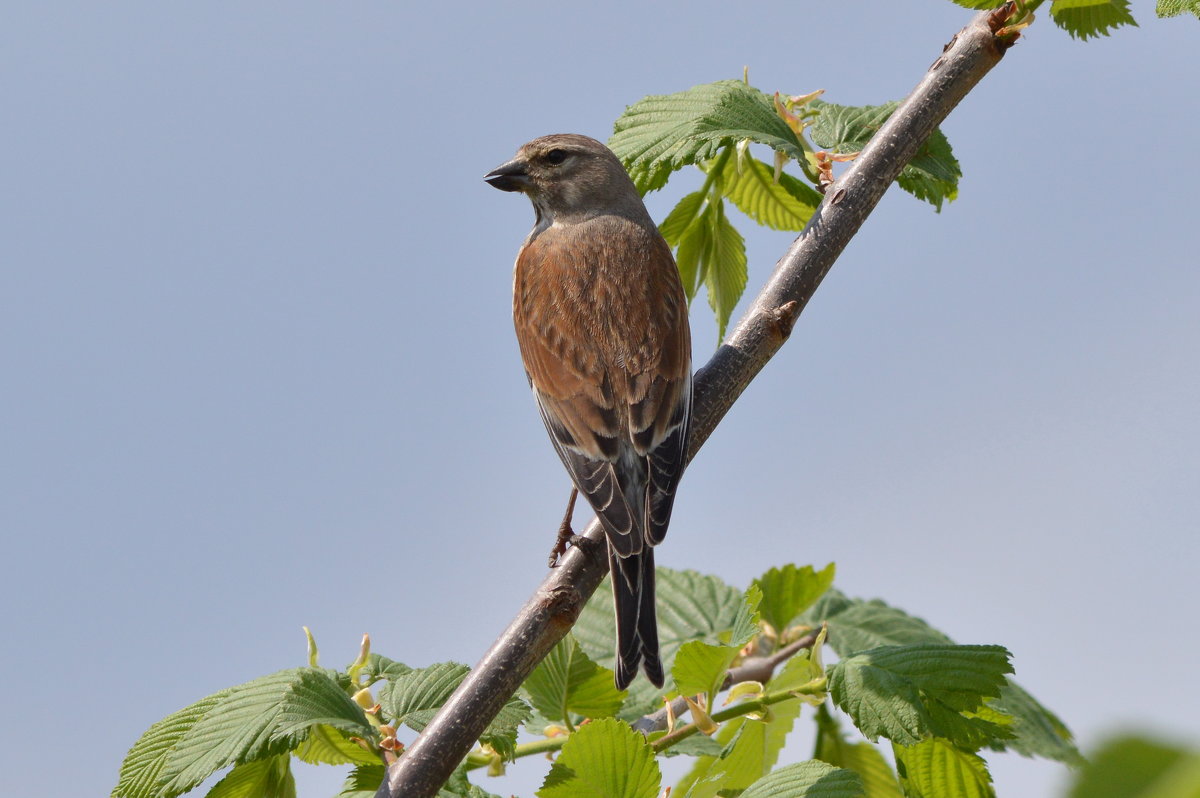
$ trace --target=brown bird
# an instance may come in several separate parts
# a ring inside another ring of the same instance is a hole
[[[692,388],[687,302],[672,254],[618,158],[600,142],[582,135],[560,134],[538,138],[521,147],[515,158],[487,174],[484,179],[499,190],[525,192],[535,208],[536,223],[520,250],[515,265],[513,314],[521,355],[538,406],[554,446],[576,486],[595,511],[606,534],[617,629],[615,684],[622,690],[629,685],[641,664],[651,683],[663,686],[655,610],[653,547],[664,539],[687,452]]]

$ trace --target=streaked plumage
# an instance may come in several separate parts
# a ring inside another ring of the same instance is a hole
[[[652,683],[663,683],[655,614],[653,547],[664,539],[687,448],[691,400],[690,341],[686,300],[672,256],[619,160],[602,143],[580,135],[560,134],[536,139],[521,147],[516,157],[484,177],[493,187],[528,194],[536,211],[536,224],[518,254],[514,276],[513,317],[524,365],[540,411],[555,448],[579,490],[595,510],[606,532],[617,620],[617,685],[623,689],[633,678],[640,662]]]

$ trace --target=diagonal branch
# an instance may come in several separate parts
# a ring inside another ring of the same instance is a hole
[[[795,321],[829,269],[885,192],[933,130],[999,60],[1016,35],[999,38],[996,33],[1012,14],[1012,2],[997,11],[980,13],[952,39],[911,94],[891,116],[829,192],[803,231],[776,266],[775,271],[733,333],[696,375],[689,462],[746,387],[788,338]],[[514,619],[408,750],[390,768],[376,798],[427,798],[436,794],[491,720],[551,648],[566,634],[607,571],[606,559],[575,548],[550,573]],[[594,520],[583,534],[595,541],[602,535]]]

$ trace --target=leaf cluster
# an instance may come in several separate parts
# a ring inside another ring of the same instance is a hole
[[[833,587],[833,564],[820,569],[787,565],[769,570],[743,590],[698,572],[658,569],[657,587],[663,659],[669,678],[662,691],[639,679],[627,693],[613,686],[612,603],[603,590],[587,605],[573,633],[562,639],[490,725],[440,795],[488,797],[467,775],[480,768],[497,775],[513,759],[558,751],[537,796],[545,798],[604,795],[622,798],[656,798],[663,788],[659,757],[686,756],[693,762],[672,793],[699,798],[732,795],[896,798],[902,796],[992,795],[984,750],[1011,750],[1074,763],[1079,756],[1063,723],[1009,679],[1009,653],[999,646],[957,645],[923,621],[881,602],[847,598]],[[396,739],[398,727],[420,732],[467,674],[466,666],[446,662],[417,669],[375,654],[365,654],[343,672],[316,666],[315,648],[308,667],[286,669],[210,695],[152,725],[127,755],[113,798],[172,798],[194,789],[215,773],[228,771],[207,794],[212,798],[293,797],[296,789],[289,765],[293,757],[311,763],[352,766],[340,798],[369,798],[385,775],[386,762],[404,749]],[[780,765],[779,758],[806,705],[815,707],[816,743],[811,760]],[[688,707],[670,714],[667,728],[645,733],[646,717],[671,699],[682,699]],[[764,664],[768,678],[738,682],[729,677]],[[894,770],[875,743],[881,739],[893,746]],[[841,657],[836,664],[824,665],[825,645]]]
[[[748,282],[744,239],[729,216],[727,202],[758,224],[782,231],[801,231],[821,202],[821,190],[831,177],[830,162],[854,157],[897,105],[847,107],[816,101],[814,95],[786,98],[768,95],[742,81],[730,80],[701,85],[674,94],[649,96],[627,108],[615,124],[609,146],[624,163],[638,189],[644,193],[662,188],[674,172],[693,165],[705,176],[701,188],[684,196],[659,227],[674,252],[689,301],[704,287],[722,338],[730,317]],[[901,188],[939,208],[956,195],[959,169],[944,135],[936,133],[897,181]],[[770,164],[749,154],[750,144],[765,146],[772,151]],[[790,161],[800,166],[801,178],[782,171]]]

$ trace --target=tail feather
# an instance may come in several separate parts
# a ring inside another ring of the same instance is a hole
[[[618,689],[624,689],[633,681],[640,664],[650,681],[659,688],[664,684],[664,675],[659,649],[655,608],[653,550],[646,546],[641,553],[622,558],[610,547],[609,556],[613,587],[617,637],[615,681]]]

